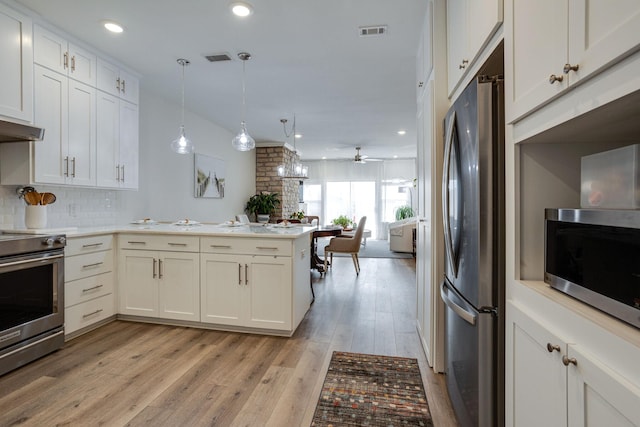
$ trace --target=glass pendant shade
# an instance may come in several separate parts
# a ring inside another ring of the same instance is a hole
[[[184,124],[180,128],[180,132],[179,137],[172,141],[171,145],[171,149],[175,152],[179,154],[188,154],[193,153],[194,149],[193,143],[186,136],[184,132]]]
[[[246,125],[244,121],[241,124],[241,129],[239,133],[232,139],[232,144],[235,149],[239,151],[249,151],[255,148],[255,141],[248,133],[246,129]]]

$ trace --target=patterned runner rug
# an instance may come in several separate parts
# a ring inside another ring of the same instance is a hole
[[[433,426],[418,364],[417,359],[341,352],[333,352],[332,357],[312,422],[312,427],[363,426],[379,427],[402,426]]]

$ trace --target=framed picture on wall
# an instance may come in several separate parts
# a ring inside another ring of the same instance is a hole
[[[195,154],[195,187],[194,198],[224,198],[225,180],[225,164],[224,160],[200,154]]]

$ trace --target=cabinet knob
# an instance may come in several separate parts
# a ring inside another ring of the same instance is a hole
[[[562,75],[558,76],[557,76],[554,74],[552,74],[549,78],[549,82],[550,84],[554,84],[557,80],[557,82],[562,82],[564,78]]]
[[[561,350],[560,346],[555,344],[547,343],[547,349],[549,353],[553,353],[551,352],[556,351],[560,352]]]
[[[574,72],[578,71],[579,67],[579,64],[573,65],[572,67],[572,65],[568,63],[564,65],[563,70],[564,74],[568,74],[570,71],[574,71]]]
[[[565,355],[565,356],[562,357],[562,362],[565,366],[569,366],[571,364],[577,366],[577,360],[574,358],[570,358]]]
[[[424,86],[424,82],[420,81],[419,83],[418,81],[418,88],[422,88]]]
[[[459,69],[465,69],[467,65],[469,62],[468,60],[464,59],[463,59],[461,64],[459,65]]]

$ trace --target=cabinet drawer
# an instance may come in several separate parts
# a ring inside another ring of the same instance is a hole
[[[67,257],[65,259],[65,282],[67,282],[112,271],[113,267],[113,251],[101,251],[82,255]]]
[[[291,256],[292,250],[292,241],[288,239],[248,239],[233,237],[234,238],[218,237],[202,237],[200,251],[204,253],[218,253],[241,254],[270,255]]]
[[[101,274],[65,283],[65,307],[69,307],[99,297],[113,293],[114,285],[113,272],[109,272],[107,273]]]
[[[112,249],[113,243],[113,235],[109,234],[107,235],[102,235],[86,237],[70,238],[67,239],[67,244],[65,250],[65,256],[72,256],[80,254],[108,250]]]
[[[113,294],[109,294],[65,309],[65,334],[67,335],[71,333],[114,315],[114,298]]]
[[[154,235],[130,234],[124,234],[119,237],[119,249],[126,249],[155,250],[165,251],[184,252],[199,252],[199,236],[164,235],[166,236]]]

